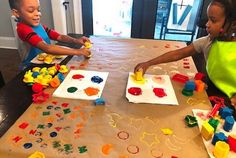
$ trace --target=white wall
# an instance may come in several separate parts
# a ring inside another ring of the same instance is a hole
[[[73,10],[74,8],[74,13],[75,33],[79,34],[83,34],[83,30],[82,19],[82,9],[81,0],[73,0],[74,7]]]
[[[54,22],[54,29],[60,33],[62,34],[66,34],[67,33],[66,26],[66,17],[65,10],[63,4],[64,0],[51,0],[52,6],[53,6],[52,9],[53,16]]]
[[[63,34],[74,33],[81,34],[83,33],[82,24],[82,15],[81,0],[51,0],[53,8],[52,6],[52,8],[54,23],[54,29]],[[64,5],[63,7],[63,2],[65,2],[65,1],[69,2],[69,5],[67,10],[66,12]]]

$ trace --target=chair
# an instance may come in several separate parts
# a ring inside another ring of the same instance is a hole
[[[16,29],[17,25],[16,18],[15,16],[11,16],[11,20],[13,31],[15,38],[15,40],[18,52],[21,59],[23,61],[25,57],[26,56],[30,46],[21,40],[20,39],[18,36]]]
[[[168,34],[181,35],[189,35],[191,36],[190,41],[192,42],[193,39],[196,31],[197,23],[198,19],[198,15],[200,11],[200,8],[202,4],[202,0],[189,0],[184,2],[187,4],[183,4],[183,0],[182,0],[181,4],[178,4],[179,0],[170,0],[168,4],[169,11],[167,15],[167,17],[163,17],[163,19],[161,29],[160,39],[166,39],[166,35]]]

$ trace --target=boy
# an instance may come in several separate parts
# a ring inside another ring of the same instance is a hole
[[[40,4],[39,0],[9,0],[10,7],[13,15],[17,18],[17,31],[19,38],[27,44],[28,48],[27,52],[22,55],[23,61],[23,66],[28,66],[31,60],[39,54],[39,53],[44,52],[49,54],[60,55],[83,55],[86,57],[90,57],[90,52],[87,48],[77,49],[73,49],[56,45],[50,44],[50,39],[63,42],[75,44],[80,44],[84,45],[85,42],[90,42],[88,38],[84,37],[77,39],[71,37],[66,35],[61,35],[52,29],[48,29],[45,25],[40,24],[40,19],[41,15],[40,8]]]

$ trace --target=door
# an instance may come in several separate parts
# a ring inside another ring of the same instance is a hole
[[[82,6],[83,28],[83,33],[86,35],[112,36],[121,37],[150,38],[153,38],[154,36],[155,23],[157,6],[157,0],[82,0]]]

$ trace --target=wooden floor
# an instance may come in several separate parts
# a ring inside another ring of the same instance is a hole
[[[3,78],[5,82],[6,83],[10,81],[13,78],[19,73],[19,65],[21,61],[20,62],[20,57],[17,51],[18,50],[10,49],[4,49],[0,48],[0,70],[2,74]]]

